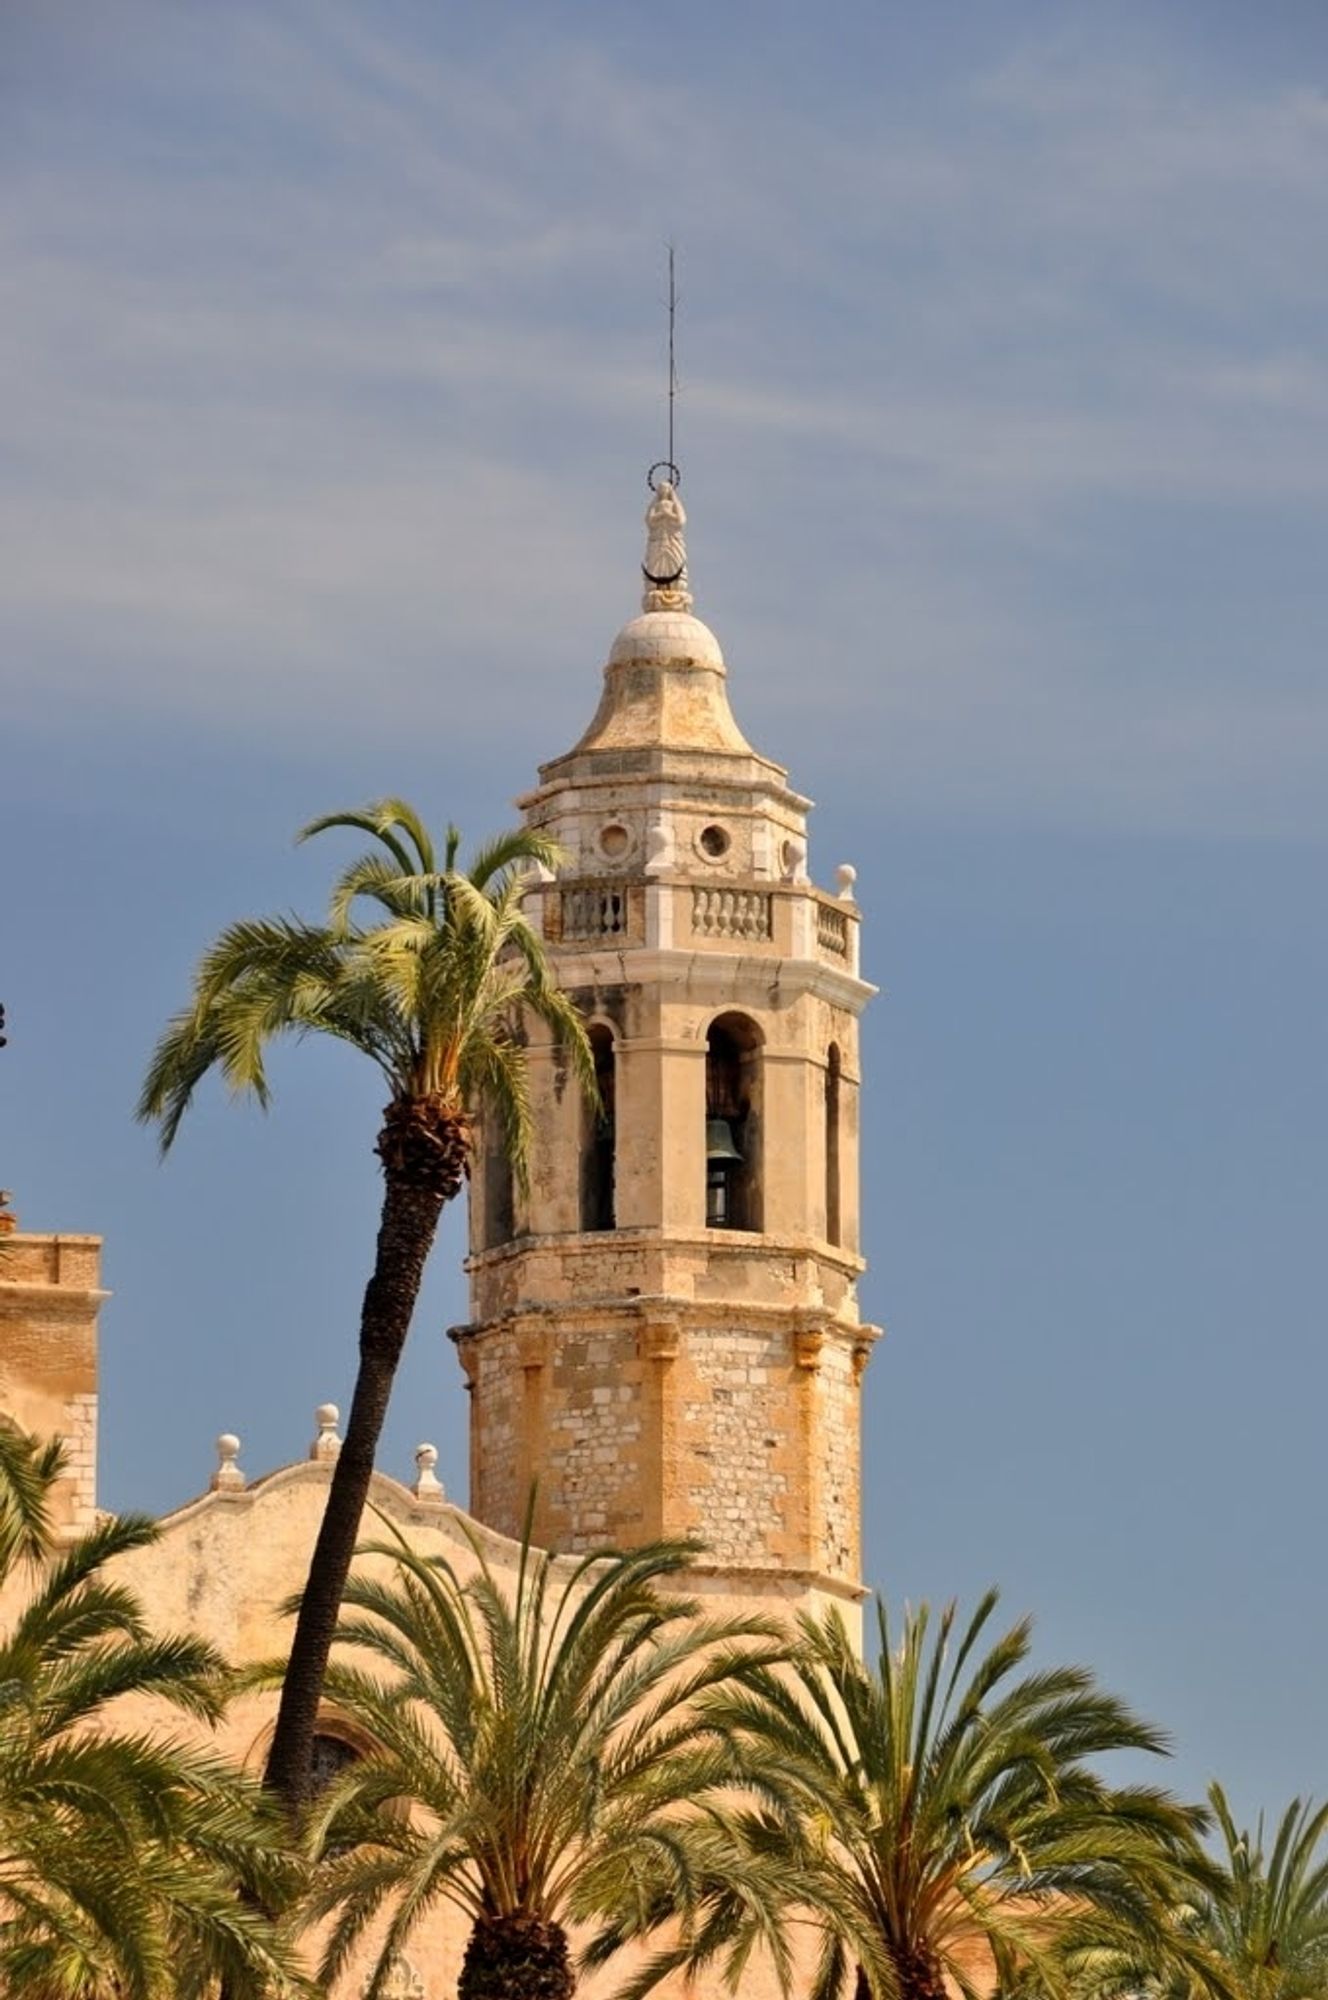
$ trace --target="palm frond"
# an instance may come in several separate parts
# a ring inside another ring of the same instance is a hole
[[[268,1051],[283,1038],[323,1035],[358,1049],[383,1071],[394,1099],[436,1099],[454,1118],[486,1111],[499,1121],[519,1185],[524,1183],[532,1135],[523,1015],[544,1023],[589,1099],[596,1097],[593,1065],[583,1021],[551,978],[542,943],[522,914],[522,884],[515,872],[525,864],[557,865],[558,846],[539,829],[522,827],[481,845],[468,868],[458,865],[459,834],[447,829],[441,867],[425,823],[406,801],[388,797],[361,809],[323,815],[302,829],[301,840],[337,827],[370,835],[382,848],[351,860],[334,882],[326,926],[291,917],[245,919],[225,929],[199,962],[190,1005],[169,1022],[150,1061],[136,1110],[140,1120],[157,1126],[161,1151],[169,1152],[200,1083],[214,1070],[235,1094],[269,1105]],[[374,921],[357,920],[367,902]]]

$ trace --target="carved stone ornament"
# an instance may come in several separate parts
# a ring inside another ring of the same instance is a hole
[[[382,2000],[427,2000],[425,1988],[421,1977],[405,1954],[395,1953],[390,1961],[384,1981],[379,1990]],[[361,1993],[368,1994],[371,1979],[366,1979]]]
[[[335,1462],[341,1447],[341,1440],[337,1430],[340,1409],[335,1404],[327,1403],[318,1406],[315,1412],[315,1419],[318,1429],[309,1451],[309,1458],[314,1461],[326,1463]]]
[[[414,1455],[417,1471],[417,1475],[412,1491],[417,1501],[441,1503],[445,1496],[443,1484],[437,1477],[436,1470],[439,1455],[436,1447],[426,1441],[418,1446]]]
[[[647,824],[646,835],[647,856],[644,869],[646,876],[666,872],[675,865],[675,832],[671,821],[663,812],[652,814]]]
[[[824,1329],[819,1326],[804,1326],[795,1329],[793,1338],[795,1363],[801,1369],[813,1371],[819,1368],[826,1337]]]
[[[686,514],[675,488],[668,479],[660,479],[646,511],[647,545],[642,569],[646,584],[641,603],[645,611],[690,611],[693,601],[688,582],[684,533]]]
[[[643,1358],[662,1363],[671,1362],[678,1358],[680,1350],[680,1329],[678,1320],[673,1318],[644,1320],[640,1327],[639,1350]]]
[[[237,1462],[242,1443],[236,1434],[223,1433],[216,1440],[218,1464],[211,1477],[211,1490],[222,1493],[232,1493],[244,1491],[247,1478]]]

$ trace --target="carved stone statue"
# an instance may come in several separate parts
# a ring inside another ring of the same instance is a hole
[[[642,602],[644,610],[691,610],[692,599],[688,584],[684,531],[686,515],[675,488],[668,479],[661,479],[654,490],[646,513],[647,545],[642,569],[646,584]]]

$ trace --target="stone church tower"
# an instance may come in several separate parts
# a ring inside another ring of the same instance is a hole
[[[453,1330],[471,1393],[471,1514],[493,1528],[517,1536],[535,1483],[534,1541],[559,1552],[670,1535],[702,1538],[718,1581],[729,1592],[857,1598],[860,1569],[859,1387],[876,1330],[858,1319],[858,1017],[874,989],[860,979],[852,868],[840,868],[837,895],[813,887],[806,870],[808,801],[742,736],[729,707],[724,659],[714,634],[691,613],[681,504],[671,483],[659,481],[649,510],[643,610],[612,641],[598,711],[576,746],[540,768],[538,787],[519,802],[528,822],[555,835],[567,857],[556,877],[532,884],[526,907],[545,937],[558,980],[584,1013],[593,1045],[604,1111],[590,1112],[551,1045],[531,1046],[536,1151],[527,1195],[514,1191],[496,1133],[480,1144],[471,1189],[471,1323]]]

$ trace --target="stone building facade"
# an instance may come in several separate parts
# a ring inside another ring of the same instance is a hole
[[[529,1048],[536,1143],[527,1193],[514,1189],[496,1132],[480,1129],[470,1193],[470,1320],[451,1330],[471,1404],[469,1515],[447,1502],[423,1445],[412,1484],[376,1476],[373,1503],[423,1551],[445,1551],[463,1572],[474,1565],[473,1534],[497,1571],[510,1570],[533,1486],[535,1541],[567,1557],[597,1545],[689,1535],[708,1547],[698,1586],[716,1610],[799,1610],[832,1600],[852,1618],[860,1600],[860,1382],[877,1332],[858,1317],[858,1018],[874,990],[861,979],[853,869],[841,867],[832,893],[808,878],[807,801],[742,735],[729,708],[725,663],[715,635],[693,615],[678,495],[663,484],[650,503],[643,606],[611,643],[598,710],[577,745],[540,768],[538,785],[518,803],[528,822],[556,835],[566,860],[527,884],[526,908],[591,1030],[602,1106],[590,1111],[553,1045],[534,1037]],[[278,1653],[286,1633],[277,1608],[302,1582],[337,1446],[334,1410],[324,1408],[307,1458],[251,1483],[240,1468],[240,1440],[223,1435],[210,1489],[163,1520],[161,1541],[126,1561],[128,1577],[161,1627],[198,1629],[238,1664]],[[72,1448],[61,1522],[75,1532],[94,1518],[98,1238],[9,1234],[0,1263],[0,1404],[30,1430],[65,1435]],[[454,1991],[464,1934],[445,1919],[422,1931],[400,1978],[401,1993],[438,2000]],[[271,1728],[271,1699],[251,1694],[228,1717],[222,1747],[259,1768]],[[585,1988],[593,1997],[618,1983],[613,1969]],[[343,1721],[327,1716],[328,1738],[349,1741]],[[765,2000],[755,1972],[743,1990]]]

